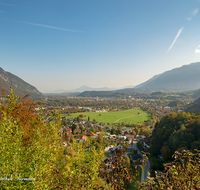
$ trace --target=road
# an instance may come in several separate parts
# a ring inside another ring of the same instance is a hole
[[[150,164],[149,160],[145,163],[147,164],[143,166],[144,168],[144,172],[142,169],[142,175],[141,180],[146,180],[148,176],[148,173],[150,173]],[[143,155],[142,154],[138,149],[137,146],[137,142],[135,139],[133,143],[134,149],[137,149],[138,151],[138,155],[139,154]]]

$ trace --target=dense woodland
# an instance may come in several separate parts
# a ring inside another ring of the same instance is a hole
[[[153,161],[152,168],[154,170],[158,170],[162,169],[162,163],[166,163],[171,161],[173,160],[172,156],[177,149],[180,153],[183,150],[188,150],[192,151],[195,149],[199,149],[200,147],[200,116],[199,114],[191,113],[184,113],[186,112],[177,114],[173,113],[169,114],[162,118],[160,122],[156,124],[152,134],[150,152],[152,157],[158,158]]]
[[[199,113],[200,113],[200,98],[199,98],[192,103],[186,108],[186,112]]]

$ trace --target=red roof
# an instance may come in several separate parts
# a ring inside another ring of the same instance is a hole
[[[124,135],[128,138],[134,138],[134,135],[125,134],[127,135]]]
[[[72,129],[70,128],[68,129],[64,129],[67,131],[72,131]]]
[[[85,137],[84,135],[79,138],[85,140],[86,140],[86,135]]]
[[[90,136],[98,136],[98,135],[92,132],[90,132]]]

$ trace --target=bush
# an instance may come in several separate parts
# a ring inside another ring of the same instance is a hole
[[[196,151],[196,153],[192,153],[184,150],[181,154],[177,150],[173,156],[174,160],[174,161],[164,165],[164,168],[165,166],[164,172],[161,172],[157,173],[156,177],[150,178],[141,189],[159,189],[159,190],[163,189],[163,190],[167,189],[171,190],[172,189],[180,189],[184,190],[191,189],[200,189],[200,151]]]

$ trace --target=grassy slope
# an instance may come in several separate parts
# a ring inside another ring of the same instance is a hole
[[[137,109],[132,109],[130,110],[123,111],[117,112],[84,112],[74,113],[70,115],[72,116],[66,116],[66,118],[72,118],[76,117],[81,114],[85,115],[87,116],[83,118],[86,120],[90,117],[90,121],[93,121],[93,119],[96,119],[97,122],[112,123],[117,122],[115,123],[124,122],[129,123],[127,122],[134,123],[142,122],[145,120],[149,120],[151,116],[150,114],[144,111]],[[138,112],[140,112],[140,115],[138,115]],[[99,115],[100,114],[102,115]]]

